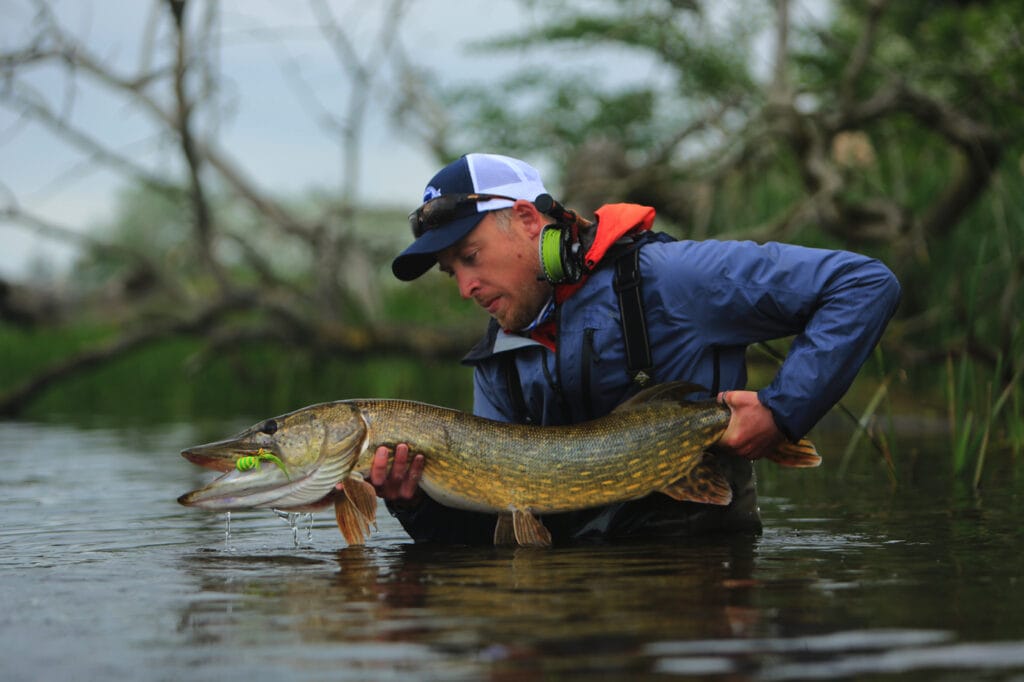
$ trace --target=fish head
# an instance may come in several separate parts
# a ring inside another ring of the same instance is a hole
[[[331,502],[336,485],[348,476],[366,444],[367,425],[358,407],[345,401],[312,405],[256,424],[230,438],[184,449],[181,455],[193,463],[225,473],[204,487],[181,496],[178,501],[183,505],[218,511],[253,508],[272,508],[293,511],[309,511]]]

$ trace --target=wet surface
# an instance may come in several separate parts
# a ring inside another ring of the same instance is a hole
[[[0,423],[0,519],[0,669],[4,680],[288,680],[662,679],[795,680],[808,679],[1024,680],[1024,533],[1019,522],[1024,480],[1014,467],[992,471],[980,496],[966,492],[920,454],[895,489],[873,464],[838,479],[827,461],[823,470],[765,474],[761,489],[765,531],[762,535],[702,538],[674,546],[644,544],[551,549],[415,547],[384,510],[367,547],[346,548],[328,513],[293,527],[270,512],[235,512],[228,537],[224,516],[180,507],[174,498],[211,477],[177,456],[179,448],[205,438],[190,427],[121,431]]]

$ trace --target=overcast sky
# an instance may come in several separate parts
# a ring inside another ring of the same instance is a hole
[[[295,68],[325,107],[340,111],[350,93],[343,72],[321,38],[307,3],[299,0],[221,0],[220,22],[224,48],[220,70],[225,76],[232,110],[219,122],[219,144],[261,186],[281,194],[297,194],[311,189],[334,190],[340,183],[340,147],[332,142],[289,81],[288,64]],[[514,0],[412,0],[398,36],[415,63],[442,77],[446,83],[491,83],[502,74],[551,59],[593,69],[593,78],[608,80],[654,77],[656,69],[642,59],[626,53],[587,56],[565,48],[540,56],[535,49],[500,53],[469,49],[471,44],[534,24],[537,15]],[[0,204],[6,205],[13,195],[23,208],[65,226],[85,229],[110,219],[122,178],[85,162],[82,155],[0,105]],[[91,87],[69,91],[66,73],[52,67],[34,71],[30,83],[46,101],[59,104],[73,123],[156,169],[176,152],[167,142],[156,139],[147,118]],[[365,202],[411,207],[418,202],[423,186],[436,169],[427,152],[411,137],[394,130],[378,96],[372,97],[359,180],[359,195]],[[104,58],[131,73],[140,61],[140,47],[153,3],[148,0],[66,0],[52,2],[61,24]],[[62,268],[71,252],[50,240],[42,240],[0,221],[0,277],[22,277],[41,259]],[[371,52],[380,29],[382,2],[335,0],[331,4],[363,56]],[[0,0],[0,52],[20,47],[30,31],[33,12],[29,0]]]

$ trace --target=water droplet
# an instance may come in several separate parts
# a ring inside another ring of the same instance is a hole
[[[282,510],[274,509],[274,513],[288,524],[292,530],[293,542],[295,547],[300,547],[299,536],[299,519],[302,515],[298,513],[286,512]]]

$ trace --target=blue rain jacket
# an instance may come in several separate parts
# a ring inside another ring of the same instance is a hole
[[[745,349],[752,343],[794,336],[789,353],[771,384],[758,390],[759,400],[770,409],[781,432],[793,440],[800,438],[840,399],[873,349],[896,308],[901,294],[897,279],[881,262],[858,254],[774,243],[712,241],[652,241],[641,248],[640,259],[642,297],[654,364],[654,383],[681,380],[720,390],[746,389]],[[575,423],[605,415],[640,389],[627,374],[618,300],[612,286],[614,269],[604,262],[581,287],[556,309],[557,347],[555,352],[528,338],[491,327],[486,338],[465,359],[474,366],[474,413],[492,419],[513,422],[515,410],[503,364],[512,353],[531,422],[544,425]],[[623,537],[687,535],[698,530],[760,528],[750,462],[733,460],[726,467],[734,489],[734,502],[726,508],[674,501],[661,494],[597,509],[543,517],[556,542]],[[494,528],[495,516],[446,509],[429,499],[416,510],[392,509],[414,539],[465,543],[488,542]]]

